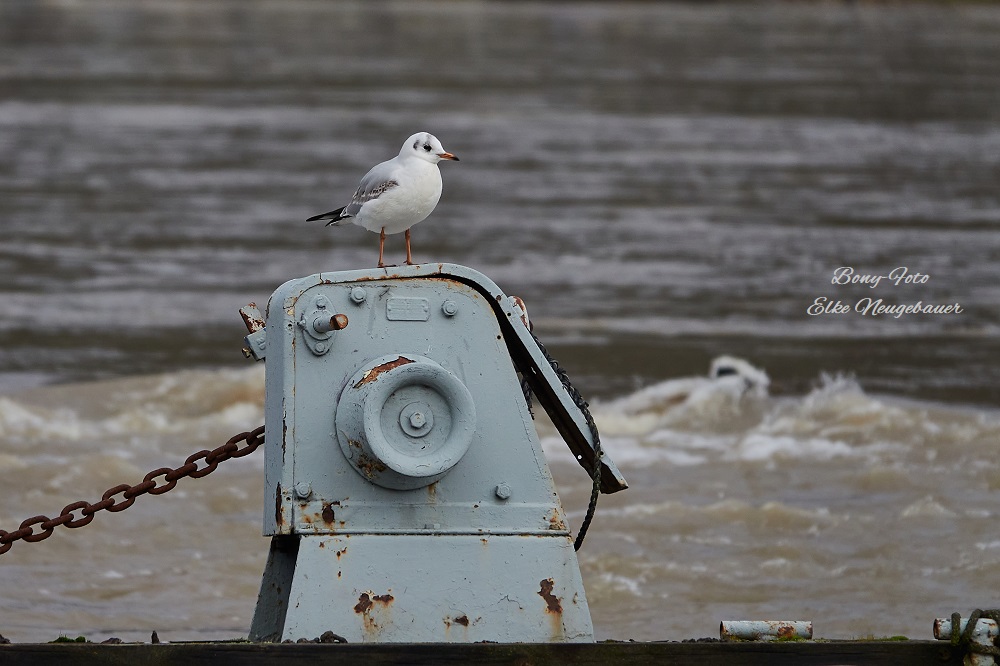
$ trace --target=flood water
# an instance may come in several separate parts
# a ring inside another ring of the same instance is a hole
[[[296,276],[374,266],[378,238],[357,227],[325,228],[304,218],[343,205],[369,166],[393,156],[411,132],[431,130],[462,162],[443,164],[444,193],[435,214],[413,229],[414,259],[468,265],[526,301],[538,335],[592,403],[607,449],[631,483],[629,491],[604,498],[580,557],[598,638],[656,640],[715,635],[721,619],[810,619],[825,638],[899,634],[928,639],[933,617],[997,604],[987,581],[1000,562],[1000,362],[1000,7],[953,5],[384,2],[65,2],[0,3],[0,529],[100,493],[262,423],[263,368],[243,359],[240,308]],[[0,559],[0,633],[15,641],[50,640],[60,634],[177,640],[245,636],[268,544],[260,535],[262,460],[254,455],[78,531],[59,530],[43,544],[18,543]],[[548,424],[538,425],[573,525],[583,517],[590,483]],[[710,361],[724,354],[744,359],[752,384],[706,380]],[[402,262],[402,238],[390,236],[386,258]]]

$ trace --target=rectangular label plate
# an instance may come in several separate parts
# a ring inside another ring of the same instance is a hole
[[[386,309],[386,316],[389,321],[427,321],[429,317],[429,302],[427,298],[413,297],[392,297],[387,300]]]

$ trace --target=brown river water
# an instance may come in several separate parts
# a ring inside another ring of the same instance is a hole
[[[716,635],[722,619],[809,619],[820,637],[930,636],[933,617],[999,605],[993,577],[1000,561],[1000,97],[1000,8],[988,5],[558,3],[13,0],[0,8],[0,530],[102,492],[263,423],[263,368],[243,359],[240,308],[296,276],[375,265],[378,239],[358,227],[324,228],[304,218],[343,204],[370,165],[393,156],[411,132],[429,130],[463,161],[443,165],[444,193],[436,212],[412,232],[415,259],[470,265],[528,303],[536,332],[592,404],[606,446],[632,487],[602,499],[580,559],[598,639],[664,640]],[[248,629],[268,545],[260,535],[263,459],[254,454],[76,531],[61,529],[42,544],[18,543],[0,558],[0,634],[19,642],[72,637],[176,640],[237,638]],[[591,484],[547,422],[538,428],[574,530],[584,515]],[[743,379],[708,380],[709,363],[724,354],[744,360]],[[402,261],[402,239],[386,242],[389,261]]]

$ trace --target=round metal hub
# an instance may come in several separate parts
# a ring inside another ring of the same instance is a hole
[[[381,357],[367,364],[354,375],[345,388],[337,407],[336,418],[338,438],[342,450],[356,471],[371,482],[384,487],[403,490],[424,487],[440,479],[459,462],[470,446],[476,423],[475,406],[470,392],[456,376],[431,359],[417,355],[404,354]]]

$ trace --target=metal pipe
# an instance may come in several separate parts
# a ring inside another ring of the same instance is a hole
[[[780,639],[787,640],[811,640],[813,635],[813,626],[811,621],[783,621],[773,620],[757,621],[723,620],[720,625],[720,638],[724,641],[768,641]]]
[[[342,314],[336,314],[331,317],[319,316],[315,318],[312,324],[314,330],[318,333],[324,333],[341,330],[347,327],[348,323],[348,319],[346,315]]]
[[[973,642],[984,647],[994,647],[994,641],[1000,633],[1000,628],[995,620],[985,618],[979,618],[970,637]],[[933,626],[933,635],[938,640],[950,640],[953,628],[952,618],[935,618]],[[963,663],[969,666],[994,666],[995,661],[992,655],[971,653],[965,656]],[[959,633],[963,633],[967,627],[969,618],[960,618]]]

